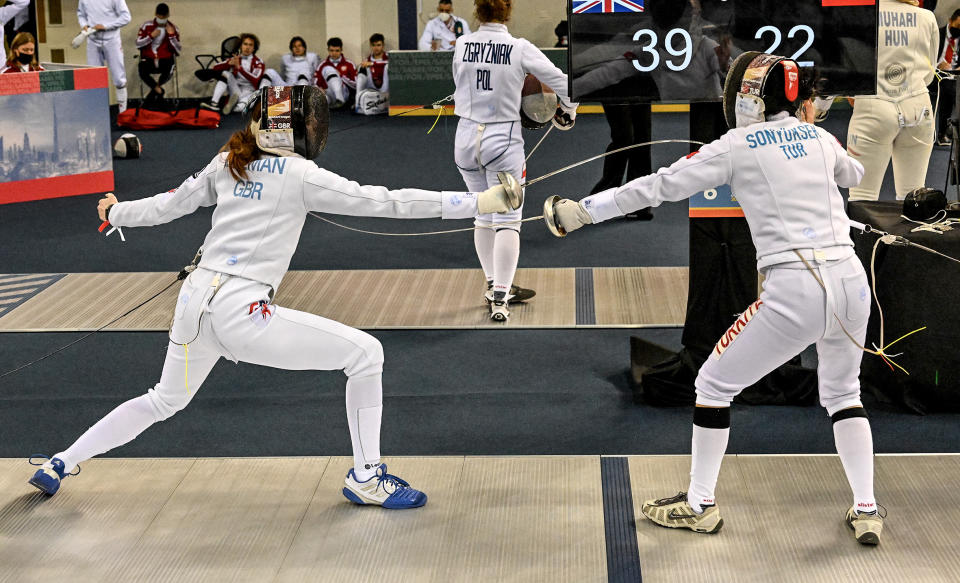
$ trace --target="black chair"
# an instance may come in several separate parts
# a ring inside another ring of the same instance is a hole
[[[241,43],[239,36],[232,36],[225,39],[221,44],[221,51],[219,55],[211,54],[199,54],[194,57],[201,69],[195,71],[195,76],[202,81],[213,81],[219,79],[221,72],[211,68],[217,64],[228,60],[239,53]]]

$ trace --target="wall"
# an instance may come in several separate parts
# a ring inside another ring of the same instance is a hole
[[[567,0],[512,0],[513,7],[511,20],[507,25],[512,35],[525,38],[540,47],[553,47],[557,41],[554,31],[557,24],[566,18]],[[456,16],[466,19],[472,30],[476,30],[478,23],[474,14],[474,4],[472,0],[453,0],[453,11]],[[436,15],[437,4],[436,0],[418,0],[420,15],[418,27],[418,39],[422,33],[427,22]]]
[[[198,68],[193,56],[206,53],[218,53],[223,39],[241,32],[252,32],[261,39],[261,47],[258,54],[269,67],[279,68],[282,54],[288,51],[288,43],[291,36],[300,35],[307,41],[309,50],[325,55],[326,28],[325,3],[317,0],[230,0],[226,2],[215,0],[166,0],[171,10],[170,18],[180,29],[184,49],[179,61],[181,95],[186,96],[208,96],[212,91],[212,83],[202,83],[195,78],[193,71]],[[135,55],[139,54],[135,43],[138,27],[145,21],[153,17],[158,0],[126,0],[132,17],[130,24],[121,29],[130,98],[140,97]],[[47,42],[41,47],[40,60],[49,60],[51,47],[65,49],[67,63],[86,64],[86,46],[73,50],[69,43],[79,31],[76,16],[78,0],[62,0],[64,26],[47,26]],[[229,3],[230,10],[222,8]]]
[[[326,39],[334,35],[342,38],[346,55],[357,63],[367,54],[369,36],[376,32],[385,34],[387,50],[398,48],[397,0],[217,0],[166,0],[171,9],[171,20],[180,27],[184,51],[179,61],[181,95],[189,97],[210,95],[213,83],[201,83],[192,73],[198,67],[194,59],[196,54],[219,53],[220,41],[239,32],[253,32],[261,39],[261,47],[258,54],[268,67],[279,69],[281,56],[288,51],[289,37],[296,35],[304,36],[310,50],[324,56]],[[554,46],[554,26],[565,17],[566,4],[565,0],[514,0],[513,21],[509,24],[512,34],[526,37],[539,46]],[[76,20],[77,0],[62,0],[64,25],[58,26],[46,25],[47,41],[40,48],[40,60],[49,61],[51,48],[64,49],[67,63],[86,64],[86,46],[73,50],[69,43],[80,30]],[[153,17],[157,0],[126,0],[132,16],[131,23],[121,30],[130,98],[140,97],[136,67],[136,34],[141,23]],[[475,27],[472,0],[454,0],[455,13],[466,18]],[[435,0],[423,0],[418,35],[436,10]]]

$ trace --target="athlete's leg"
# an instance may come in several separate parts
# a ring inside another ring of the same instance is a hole
[[[124,402],[91,427],[63,452],[57,453],[54,457],[63,460],[66,472],[70,472],[79,463],[129,442],[154,423],[168,418],[184,408],[196,394],[220,355],[215,346],[201,338],[186,347],[181,345],[169,343],[160,381],[145,394]]]
[[[925,186],[927,170],[935,139],[934,120],[928,93],[903,100],[898,106],[904,118],[912,126],[903,128],[892,144],[892,164],[897,200],[903,200],[910,191]]]
[[[848,130],[847,151],[864,166],[865,173],[859,185],[849,189],[849,200],[877,200],[884,175],[890,159],[893,146],[893,141],[899,130],[896,106],[880,99],[856,99]]]

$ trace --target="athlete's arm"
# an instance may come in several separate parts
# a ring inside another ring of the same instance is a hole
[[[610,189],[582,199],[581,204],[595,222],[600,222],[644,208],[659,206],[662,202],[683,200],[701,191],[729,183],[732,172],[729,138],[725,135],[703,147],[699,151],[685,157],[653,174],[638,178],[620,187]]]
[[[312,168],[304,174],[303,193],[306,210],[345,215],[396,218],[424,218],[441,217],[445,219],[474,217],[477,212],[477,197],[473,193],[445,191],[441,192],[409,188],[392,190],[382,186],[362,185],[320,168]]]
[[[127,227],[150,226],[163,224],[191,213],[200,208],[214,205],[217,198],[215,184],[217,171],[224,166],[223,158],[219,154],[202,170],[188,178],[176,189],[139,200],[126,202],[119,202],[110,207],[108,219],[112,225]]]

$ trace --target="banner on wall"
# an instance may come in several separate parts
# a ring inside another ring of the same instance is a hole
[[[102,67],[89,68],[74,68],[28,73],[0,75],[0,109],[5,113],[0,119],[0,204],[19,202],[110,191],[115,187],[112,163],[107,69]]]

